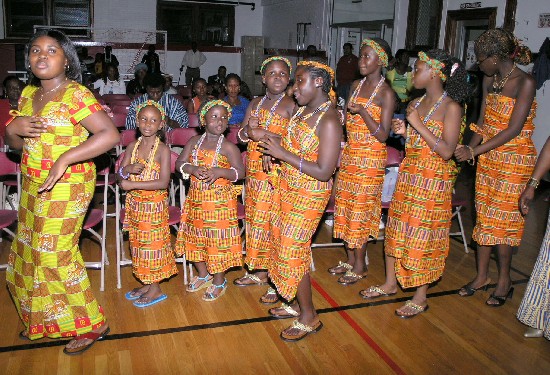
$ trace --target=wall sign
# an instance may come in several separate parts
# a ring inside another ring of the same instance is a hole
[[[460,5],[460,9],[467,9],[480,8],[482,7],[481,2],[472,2],[468,3],[461,3]]]
[[[538,27],[541,28],[550,28],[550,13],[541,13],[543,14],[539,14],[539,18]]]

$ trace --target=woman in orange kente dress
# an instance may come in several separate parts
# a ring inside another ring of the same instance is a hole
[[[520,47],[512,34],[502,29],[487,30],[475,41],[475,51],[480,69],[485,75],[483,82],[483,101],[478,122],[470,126],[475,133],[468,145],[458,148],[455,153],[458,161],[468,160],[473,166],[478,155],[475,190],[476,222],[473,233],[473,238],[479,246],[476,253],[477,263],[477,274],[474,280],[462,287],[458,294],[464,297],[473,295],[477,289],[487,286],[491,281],[488,275],[488,268],[492,247],[496,248],[498,259],[498,282],[495,290],[485,304],[494,307],[502,306],[513,293],[510,271],[512,256],[512,248],[520,244],[524,227],[524,219],[519,210],[518,200],[533,170],[536,160],[536,151],[531,139],[534,129],[533,121],[536,109],[534,78],[517,67],[515,63],[526,64],[530,62],[530,51],[525,47]]]
[[[17,235],[12,244],[6,275],[8,288],[25,327],[19,337],[29,339],[74,337],[64,348],[65,354],[79,354],[90,348],[93,343],[107,334],[109,329],[102,309],[93,295],[91,286],[78,245],[84,219],[95,189],[96,171],[92,158],[108,151],[119,141],[119,135],[114,125],[90,91],[80,84],[81,77],[80,66],[74,44],[58,30],[41,30],[32,37],[26,48],[27,65],[30,71],[30,85],[25,88],[20,99],[19,111],[6,129],[6,140],[12,149],[22,149],[21,175],[23,180],[18,217]]]
[[[313,332],[320,330],[322,325],[313,305],[309,272],[311,263],[311,240],[323,213],[330,195],[331,185],[330,181],[335,170],[340,150],[342,128],[338,114],[328,97],[334,78],[334,71],[325,64],[313,61],[303,61],[298,64],[293,88],[295,97],[300,107],[290,121],[286,133],[282,138],[271,136],[264,137],[260,142],[260,146],[264,153],[283,162],[277,178],[272,181],[280,186],[275,188],[273,203],[273,220],[270,261],[268,268],[270,277],[281,297],[288,301],[297,299],[288,315],[284,315],[285,310],[281,308],[271,309],[270,313],[279,318],[300,315],[291,326],[282,331],[281,338],[287,341],[298,341]]]
[[[430,283],[437,281],[442,275],[450,244],[449,232],[452,214],[451,195],[457,168],[452,157],[459,139],[463,109],[461,105],[468,93],[467,74],[461,63],[442,50],[431,50],[426,53],[420,52],[413,71],[413,83],[415,88],[427,90],[425,95],[409,104],[407,114],[408,130],[402,120],[392,120],[395,134],[406,134],[406,156],[400,167],[398,179],[389,211],[385,242],[386,280],[383,285],[370,287],[360,293],[363,298],[370,299],[397,293],[397,282],[404,288],[416,288],[414,296],[395,312],[398,317],[411,318],[427,310],[427,291]]]
[[[286,95],[285,91],[290,79],[291,69],[291,63],[286,58],[279,56],[273,56],[264,60],[260,70],[263,82],[266,86],[266,95],[252,100],[249,106],[241,129],[238,134],[241,142],[247,143],[245,207],[246,211],[246,254],[245,263],[249,270],[244,276],[234,281],[236,286],[266,285],[268,281],[268,268],[271,231],[271,215],[274,190],[269,178],[273,178],[277,172],[276,167],[269,173],[264,171],[261,152],[258,148],[258,141],[267,134],[278,136],[282,136],[295,109],[295,103],[293,99]],[[277,302],[278,298],[275,289],[269,287],[267,292],[260,298],[260,302],[268,304]]]
[[[346,124],[347,136],[347,143],[343,151],[337,183],[335,204],[334,237],[344,240],[348,260],[328,270],[332,274],[343,274],[337,281],[344,285],[353,284],[364,277],[367,271],[365,257],[368,240],[378,236],[381,211],[381,199],[387,155],[385,142],[389,133],[395,105],[395,93],[387,83],[381,73],[383,67],[387,67],[388,62],[391,58],[391,49],[383,39],[366,39],[362,42],[358,63],[360,73],[365,77],[361,80],[354,82],[347,107],[349,111]]]

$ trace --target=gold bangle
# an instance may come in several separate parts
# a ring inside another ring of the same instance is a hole
[[[530,186],[534,188],[535,190],[539,185],[539,180],[536,179],[532,177],[530,177],[527,183],[527,186]]]
[[[471,164],[469,165],[474,166],[476,161],[475,160],[474,151],[472,147],[468,145],[465,146],[470,150],[471,155],[471,159],[468,160],[468,164]]]

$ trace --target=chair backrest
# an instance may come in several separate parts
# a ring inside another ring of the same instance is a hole
[[[117,112],[113,112],[112,115],[112,120],[116,127],[119,128],[125,128],[126,124],[126,119],[127,115],[124,113]]]
[[[112,112],[115,113],[123,113],[126,115],[127,115],[129,111],[129,107],[128,105],[118,104],[118,101],[117,103],[110,106]]]
[[[239,127],[229,127],[229,131],[227,134],[226,138],[231,142],[236,145],[240,144],[239,143],[238,139],[237,134],[240,129]]]
[[[167,137],[167,144],[170,146],[177,146],[181,147],[185,146],[190,139],[194,136],[198,134],[197,129],[195,128],[176,128],[171,131],[166,133]]]
[[[127,147],[130,143],[136,140],[137,138],[136,130],[134,129],[124,129],[120,134],[120,138],[119,145],[123,147],[123,148]]]
[[[131,99],[125,94],[104,94],[102,97],[105,102],[109,105],[114,101],[123,100],[131,101]]]
[[[11,107],[8,99],[0,99],[0,135],[4,137],[5,131],[5,124],[11,117],[12,116],[8,114],[11,109]]]
[[[179,95],[180,95],[184,98],[190,98],[192,95],[192,90],[191,86],[184,86],[180,85],[176,87],[177,90]]]
[[[188,113],[188,117],[189,125],[190,128],[196,128],[200,126],[199,123],[199,118],[197,113]]]
[[[388,146],[387,149],[387,156],[386,167],[399,166],[402,161],[404,157],[403,152],[396,149],[396,148]]]
[[[11,175],[16,175],[19,173],[20,169],[19,164],[11,159],[9,154],[5,152],[0,152],[0,176]]]
[[[171,170],[171,174],[174,174],[175,172],[175,165],[177,160],[179,156],[176,152],[172,151],[171,152],[171,164],[170,166]]]

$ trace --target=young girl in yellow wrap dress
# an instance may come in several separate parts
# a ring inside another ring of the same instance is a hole
[[[8,288],[25,327],[19,336],[29,339],[75,337],[64,347],[65,354],[78,354],[90,348],[92,344],[109,332],[103,311],[94,297],[78,245],[84,219],[95,188],[96,172],[92,158],[108,151],[119,141],[119,135],[114,125],[90,91],[76,81],[81,81],[80,65],[74,45],[62,32],[55,30],[41,30],[32,37],[26,48],[26,58],[29,69],[30,85],[23,90],[19,105],[19,111],[6,129],[6,140],[12,149],[23,149],[21,162],[22,188],[19,208],[17,235],[12,245],[6,274]]]

